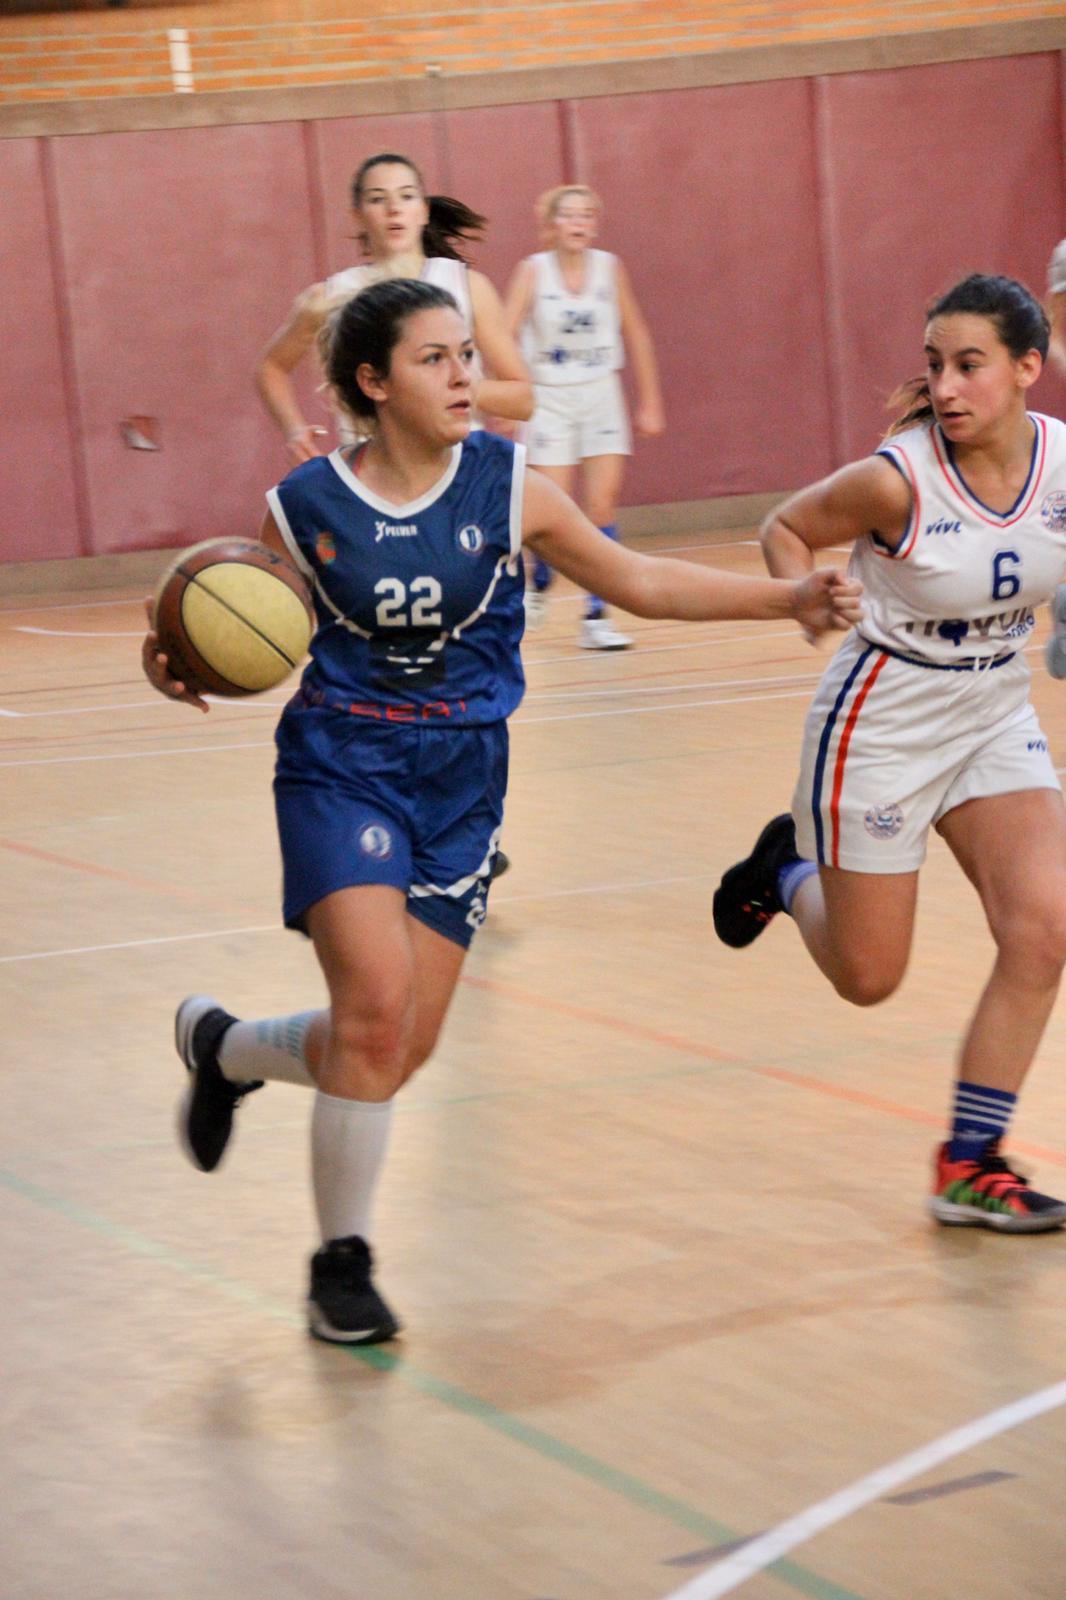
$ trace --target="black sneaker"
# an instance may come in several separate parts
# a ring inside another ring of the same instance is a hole
[[[713,898],[713,923],[718,938],[729,947],[742,948],[754,941],[774,916],[783,909],[776,888],[779,870],[793,860],[800,860],[795,845],[795,826],[791,814],[785,813],[774,818],[763,828],[750,855],[726,871]]]
[[[489,876],[491,882],[501,877],[510,870],[511,864],[510,858],[501,850],[497,849],[493,858]]]
[[[331,1342],[366,1345],[387,1341],[397,1334],[401,1325],[372,1283],[372,1254],[366,1242],[358,1235],[328,1241],[311,1258],[308,1307],[310,1331],[317,1338]]]
[[[245,1095],[264,1086],[261,1080],[238,1084],[228,1081],[219,1067],[217,1051],[225,1032],[237,1020],[209,996],[193,995],[182,1001],[175,1015],[175,1046],[190,1075],[190,1085],[178,1109],[178,1130],[182,1145],[193,1164],[202,1171],[210,1172],[217,1167],[231,1137],[234,1111]]]

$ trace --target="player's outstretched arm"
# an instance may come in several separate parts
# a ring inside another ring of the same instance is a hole
[[[154,630],[154,601],[149,597],[145,603],[149,629],[142,644],[142,668],[151,686],[167,698],[185,702],[207,713],[210,708],[207,702],[170,673],[166,655],[160,651],[158,637]]]
[[[638,616],[684,620],[775,619],[792,617],[812,636],[854,625],[861,617],[861,585],[833,569],[820,569],[796,579],[749,577],[694,563],[639,554],[607,539],[560,489],[535,471],[528,472],[523,511],[523,542],[539,557],[585,589]]]

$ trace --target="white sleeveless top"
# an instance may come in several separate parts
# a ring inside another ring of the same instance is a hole
[[[1014,505],[1002,514],[984,505],[971,491],[954,462],[952,448],[935,423],[917,426],[884,442],[877,453],[892,461],[911,487],[912,512],[902,539],[893,551],[875,534],[865,535],[854,545],[848,570],[864,584],[864,617],[857,630],[864,638],[897,654],[943,665],[964,657],[991,658],[1023,648],[1035,625],[1033,608],[1046,601],[1066,575],[1066,423],[1031,412],[1034,434],[1028,477]]]
[[[425,259],[420,276],[421,280],[448,291],[456,300],[469,330],[473,332],[473,314],[467,268],[462,261],[444,257],[434,257]],[[346,269],[330,276],[324,284],[328,311],[332,311],[364,289],[384,280],[380,269],[374,262]]]
[[[535,383],[552,386],[585,383],[620,369],[625,364],[617,294],[616,256],[593,248],[584,253],[585,275],[582,289],[575,294],[565,285],[556,251],[544,251],[530,257],[534,278],[532,305],[523,332],[523,348]]]

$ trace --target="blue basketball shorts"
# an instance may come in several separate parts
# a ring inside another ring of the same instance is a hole
[[[286,926],[306,932],[306,912],[320,900],[339,889],[367,884],[385,884],[405,892],[409,914],[465,949],[485,917],[491,870],[501,830],[508,769],[508,729],[504,721],[482,726],[451,726],[386,723],[334,709],[308,706],[296,701],[284,712],[278,727],[274,792],[283,865],[283,913]]]

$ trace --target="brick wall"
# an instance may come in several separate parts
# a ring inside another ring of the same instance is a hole
[[[0,105],[117,96],[165,95],[174,92],[171,29],[186,30],[194,93],[423,77],[435,68],[448,77],[484,72],[642,59],[836,40],[889,38],[929,30],[1063,17],[1062,0],[991,0],[978,6],[957,0],[848,0],[815,7],[793,0],[568,0],[341,0],[201,0],[201,4],[133,6],[0,18]]]

